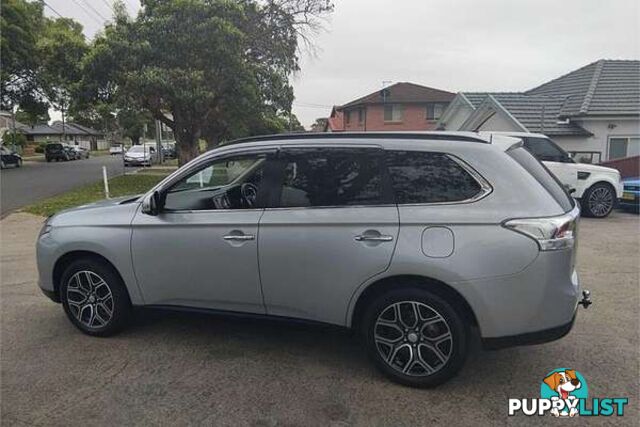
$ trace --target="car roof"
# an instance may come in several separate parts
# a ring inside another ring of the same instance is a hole
[[[520,139],[506,136],[483,135],[475,132],[461,131],[423,131],[419,132],[346,132],[324,133],[291,133],[257,136],[239,139],[223,144],[220,148],[239,145],[256,146],[271,142],[280,145],[293,145],[298,144],[302,141],[318,141],[347,140],[351,144],[370,145],[374,140],[376,144],[391,148],[399,145],[399,141],[439,141],[449,141],[457,143],[467,143],[492,145],[504,150],[522,143]]]
[[[548,136],[540,133],[523,132],[495,131],[481,131],[480,134],[483,135],[499,135],[515,137],[531,137],[548,138]]]

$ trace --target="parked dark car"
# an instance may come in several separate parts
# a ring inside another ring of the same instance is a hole
[[[0,149],[0,168],[3,169],[9,166],[20,167],[22,166],[22,157],[16,153],[12,151],[6,147],[2,146]]]
[[[58,161],[62,160],[63,161],[67,161],[71,159],[71,154],[67,148],[61,143],[48,143],[45,148],[45,157],[47,162],[51,162],[53,160]]]

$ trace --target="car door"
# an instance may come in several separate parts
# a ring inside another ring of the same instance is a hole
[[[158,215],[154,216],[138,212],[133,221],[132,246],[132,258],[137,279],[146,304],[186,306],[254,313],[264,313],[257,258],[258,221],[263,212],[263,201],[268,193],[266,186],[269,152],[253,153],[249,154],[231,155],[215,159],[173,181],[162,190],[163,207]]]
[[[398,233],[398,212],[385,178],[382,150],[376,147],[334,147],[324,145],[320,147],[284,147],[278,156],[281,174],[275,205],[266,209],[260,221],[259,255],[261,279],[267,313],[277,315],[308,319],[344,325],[348,304],[357,287],[370,278],[384,271],[390,263]]]

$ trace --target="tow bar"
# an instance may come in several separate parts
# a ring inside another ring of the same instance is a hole
[[[583,298],[582,296],[582,300],[580,300],[578,304],[582,305],[584,309],[587,309],[592,303],[591,299],[590,298],[590,291],[588,290],[583,290],[582,292]]]

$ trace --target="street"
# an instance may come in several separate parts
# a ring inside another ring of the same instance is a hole
[[[3,237],[0,298],[2,349],[1,365],[2,425],[143,425],[314,426],[376,425],[374,426],[548,424],[549,417],[507,417],[508,398],[539,398],[541,379],[551,370],[562,367],[579,370],[588,382],[589,397],[629,397],[624,417],[580,417],[579,425],[601,424],[638,425],[638,364],[640,344],[638,333],[639,281],[639,216],[615,211],[607,220],[582,219],[579,234],[578,266],[583,287],[591,290],[594,303],[587,311],[580,307],[575,327],[568,336],[554,343],[489,352],[474,350],[461,373],[450,382],[431,390],[412,389],[392,383],[378,373],[368,361],[351,334],[345,330],[272,321],[242,320],[199,314],[139,311],[131,328],[113,338],[93,338],[82,334],[67,320],[60,305],[51,302],[38,290],[34,243],[43,218],[22,213],[10,215],[0,222]]]
[[[3,169],[0,173],[0,216],[4,217],[7,213],[39,200],[65,192],[82,185],[93,183],[102,179],[102,165],[107,166],[109,177],[124,173],[122,158],[118,156],[99,156],[87,159],[64,162],[25,161],[22,168],[13,168]]]

